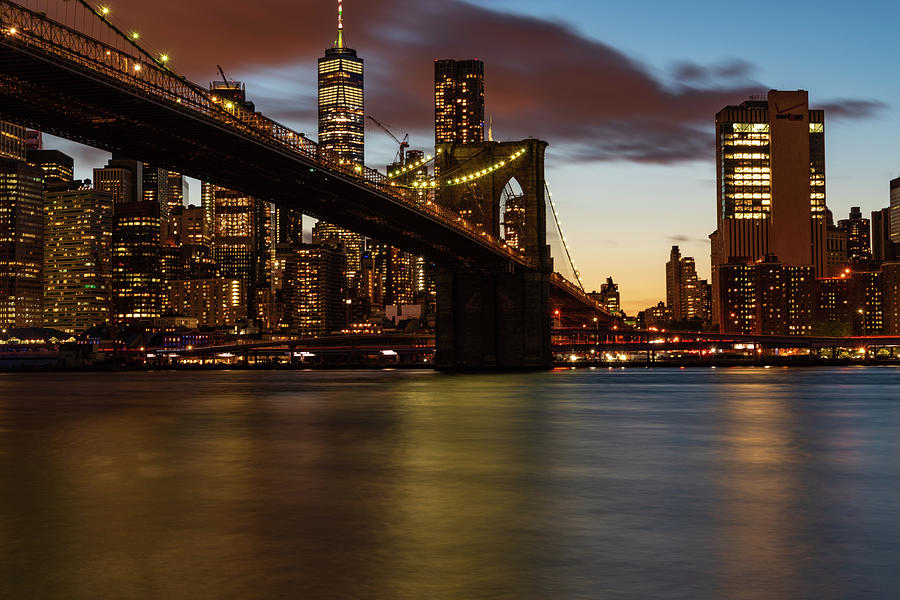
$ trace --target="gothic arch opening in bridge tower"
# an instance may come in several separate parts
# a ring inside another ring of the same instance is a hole
[[[524,243],[526,232],[526,194],[518,180],[513,176],[504,185],[501,192],[499,205],[500,237],[511,247],[521,252],[525,251]]]

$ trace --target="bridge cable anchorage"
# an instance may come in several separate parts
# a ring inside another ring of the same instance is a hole
[[[499,161],[488,167],[468,174],[463,176],[454,178],[447,181],[446,185],[451,186],[460,185],[485,176],[503,167],[521,157],[527,150],[527,148],[522,148],[506,159]]]
[[[587,294],[579,272],[573,260],[572,255],[565,236],[563,232],[559,218],[548,184],[545,181],[545,188],[550,206],[567,258],[582,292]]]

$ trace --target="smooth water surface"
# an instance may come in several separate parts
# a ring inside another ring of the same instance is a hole
[[[425,371],[0,374],[0,598],[106,599],[337,598],[376,600],[463,599],[701,599],[895,599],[900,595],[900,370],[891,368],[798,369],[570,370],[518,375],[446,375]]]

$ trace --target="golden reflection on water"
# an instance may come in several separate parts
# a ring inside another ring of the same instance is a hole
[[[812,413],[795,400],[802,390],[785,377],[773,381],[762,371],[721,371],[706,375],[658,372],[566,373],[451,378],[430,373],[263,373],[73,374],[46,378],[0,379],[0,598],[364,598],[368,600],[600,598],[841,598],[827,568],[816,562],[825,517],[815,494],[844,494],[835,500],[851,506],[858,490],[836,478],[813,478],[833,467],[863,468],[864,448],[846,423],[855,414],[839,407]],[[844,545],[830,549],[832,562],[843,560]],[[834,456],[809,450],[824,444]]]
[[[793,598],[805,597],[797,585],[802,581],[799,570],[809,551],[799,541],[806,525],[800,496],[799,467],[804,460],[794,435],[796,425],[790,391],[764,381],[749,383],[726,383],[722,389],[721,417],[725,442],[719,456],[720,481],[722,488],[721,502],[723,585],[730,599],[756,599],[764,597]]]

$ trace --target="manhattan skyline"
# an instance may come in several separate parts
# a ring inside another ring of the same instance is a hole
[[[382,2],[361,4],[344,2],[347,42],[366,56],[370,74],[367,78],[367,111],[400,132],[409,132],[413,148],[429,149],[432,142],[431,72],[435,58],[479,58],[486,63],[486,116],[492,120],[495,140],[533,135],[549,140],[547,177],[586,287],[596,290],[609,274],[620,284],[624,308],[631,314],[665,297],[664,262],[671,244],[679,244],[688,255],[696,256],[700,277],[709,276],[709,233],[715,228],[714,112],[772,88],[810,90],[810,103],[829,112],[827,153],[829,206],[840,219],[853,204],[866,212],[887,206],[889,180],[900,172],[888,141],[898,117],[889,103],[898,85],[861,68],[896,49],[896,42],[876,31],[891,22],[889,11],[812,24],[800,8],[781,9],[776,26],[763,32],[723,31],[709,18],[711,2],[675,10],[660,4],[642,21],[625,9],[574,2],[566,13],[551,14],[555,22],[539,16],[544,9],[531,2],[490,2],[482,9],[462,2]],[[332,43],[324,34],[334,30],[334,3],[266,2],[250,14],[236,4],[213,7],[200,2],[183,5],[165,1],[151,7],[110,5],[113,21],[140,32],[147,45],[170,53],[174,70],[198,81],[217,79],[216,64],[222,64],[229,77],[246,82],[249,95],[261,111],[301,131],[315,132],[315,58]],[[366,163],[382,170],[396,151],[388,137],[369,130]],[[866,23],[872,43],[833,47],[824,41],[823,33],[846,28],[849,35]],[[90,178],[90,169],[105,161],[104,152],[83,153],[65,145],[60,148],[75,155],[77,176]]]

